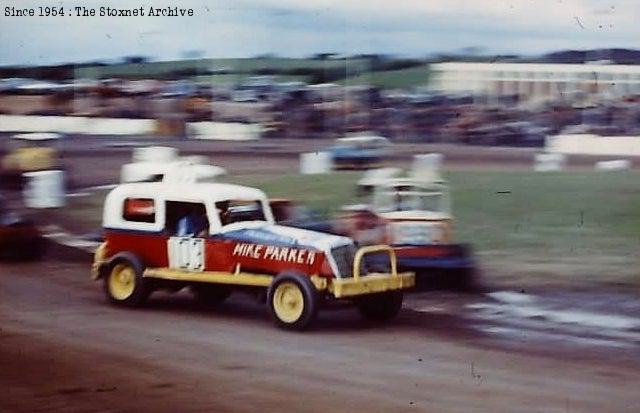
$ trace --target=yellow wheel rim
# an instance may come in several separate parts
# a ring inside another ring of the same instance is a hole
[[[304,308],[304,296],[297,284],[290,282],[283,282],[277,286],[273,298],[273,307],[278,319],[289,324],[297,321],[302,315]]]
[[[112,297],[117,300],[124,300],[133,294],[135,286],[135,273],[132,267],[125,264],[117,264],[112,270],[109,276],[108,285],[109,292]]]

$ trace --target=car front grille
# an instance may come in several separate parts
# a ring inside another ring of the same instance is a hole
[[[355,252],[355,245],[344,245],[337,247],[333,248],[331,252],[332,256],[335,261],[337,268],[339,272],[338,277],[341,278],[349,278],[353,276],[353,264]]]

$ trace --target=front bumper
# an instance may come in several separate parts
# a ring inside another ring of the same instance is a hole
[[[415,274],[411,272],[403,272],[394,274],[386,273],[371,273],[357,279],[350,278],[346,279],[334,279],[329,287],[330,290],[336,298],[352,297],[361,295],[379,293],[387,291],[396,290],[407,289],[415,286]]]
[[[415,274],[412,272],[398,272],[396,254],[393,248],[385,245],[361,247],[354,256],[353,269],[353,276],[349,278],[334,278],[328,286],[329,291],[337,298],[351,297],[394,290],[408,289],[415,285]],[[361,277],[360,274],[365,255],[380,255],[381,252],[386,252],[388,256],[387,262],[390,262],[391,270],[389,273],[369,273]]]

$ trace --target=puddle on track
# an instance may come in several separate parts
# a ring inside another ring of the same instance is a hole
[[[596,348],[622,348],[640,351],[640,300],[634,293],[555,292],[539,294],[528,294],[511,291],[496,291],[485,294],[472,296],[452,293],[435,293],[419,294],[407,300],[407,307],[417,312],[435,314],[447,313],[461,318],[468,328],[499,340],[504,340],[512,344],[531,344],[539,346],[545,346],[550,344],[572,348],[576,346]]]

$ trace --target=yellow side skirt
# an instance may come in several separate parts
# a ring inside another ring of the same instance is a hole
[[[415,277],[413,273],[399,273],[395,276],[381,273],[374,273],[354,279],[353,278],[341,279],[335,278],[330,280],[316,275],[310,277],[315,286],[319,290],[328,290],[337,298],[347,297],[409,288],[415,285]],[[232,273],[226,272],[196,272],[165,268],[149,268],[144,271],[143,277],[179,281],[213,283],[248,286],[269,287],[274,277],[270,275],[241,272]]]
[[[251,286],[268,287],[271,283],[273,276],[269,275],[243,272],[232,273],[226,272],[214,272],[210,271],[202,272],[185,271],[181,270],[166,268],[148,268],[143,272],[143,277],[155,278],[180,281],[199,282],[229,284]]]

